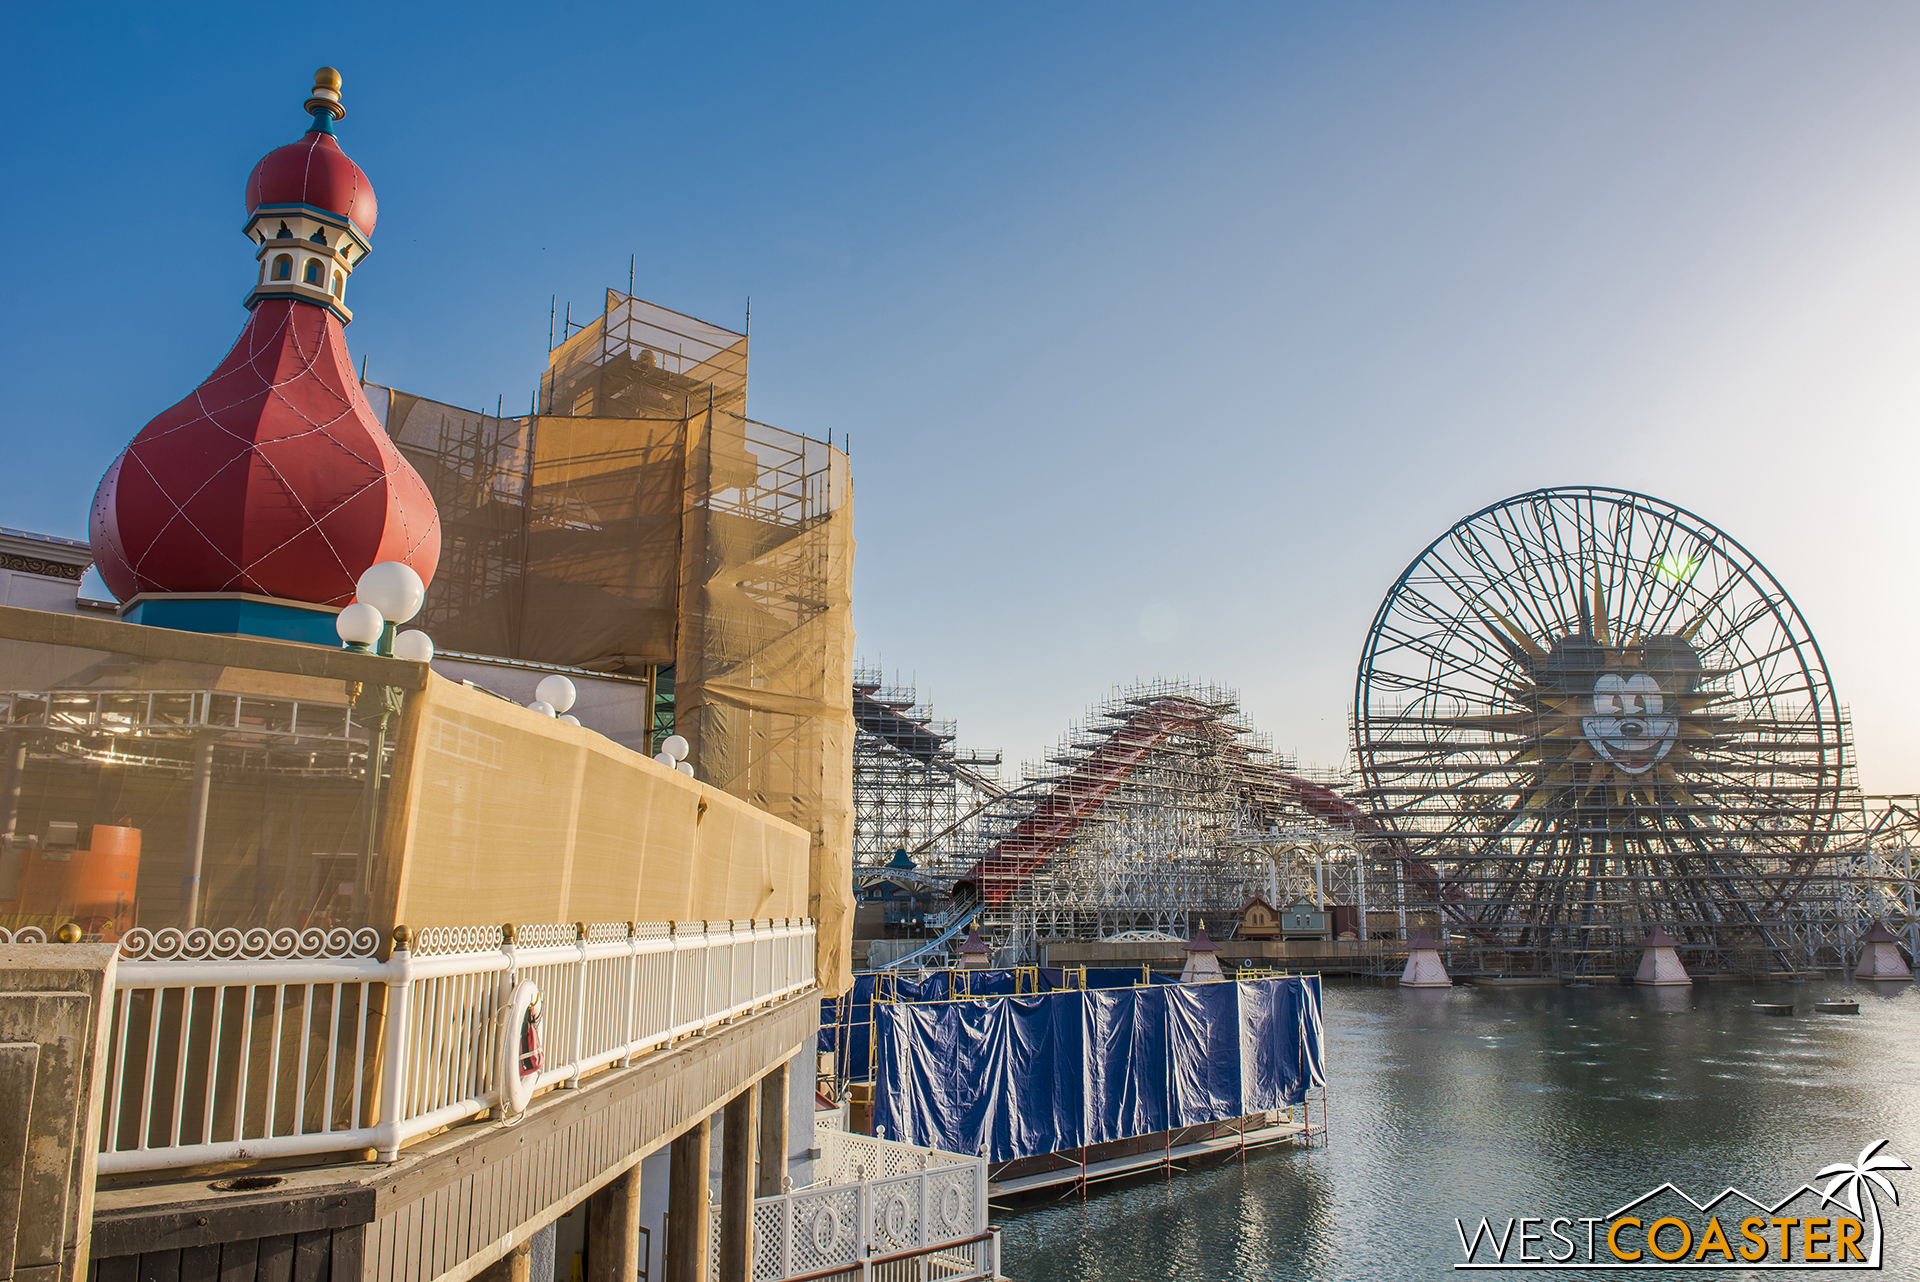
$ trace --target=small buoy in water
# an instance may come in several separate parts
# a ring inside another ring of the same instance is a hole
[[[1791,1003],[1772,1003],[1755,1001],[1751,1004],[1757,1013],[1773,1016],[1791,1016],[1795,1009]]]
[[[1818,1013],[1833,1014],[1858,1015],[1859,1011],[1858,1001],[1830,1000],[1817,1003],[1815,1008]]]

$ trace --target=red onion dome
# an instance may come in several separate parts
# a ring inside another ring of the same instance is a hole
[[[367,237],[373,233],[377,215],[376,196],[365,173],[343,152],[332,132],[332,123],[346,114],[339,100],[340,76],[330,68],[319,69],[313,95],[306,104],[314,119],[310,130],[298,141],[275,149],[260,160],[251,173],[245,190],[249,216],[264,205],[307,205],[347,218]]]
[[[250,593],[332,606],[352,601],[358,576],[377,561],[402,560],[431,583],[441,547],[437,510],[426,484],[383,431],[354,374],[340,321],[329,310],[290,298],[259,301],[231,352],[199,388],[148,424],[113,463],[97,490],[91,518],[91,544],[105,585],[122,601],[138,593]]]
[[[374,224],[373,193],[363,174],[340,152],[329,127],[341,115],[338,73],[322,67],[307,105],[316,123],[305,139],[264,158],[249,181],[249,204],[314,205],[308,213],[286,212],[279,238],[258,240],[262,279],[248,299],[250,316],[230,353],[196,390],[148,423],[110,467],[97,490],[90,523],[95,562],[108,588],[123,601],[139,593],[246,593],[328,605],[350,603],[360,574],[378,561],[402,561],[430,583],[441,547],[437,511],[425,482],[390,441],[355,376],[343,331],[342,282],[353,265],[329,233],[328,219],[349,218],[362,233]],[[299,278],[273,277],[269,271],[283,243],[306,261]]]

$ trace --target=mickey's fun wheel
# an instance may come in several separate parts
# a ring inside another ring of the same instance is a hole
[[[1364,803],[1396,838],[1407,865],[1406,894],[1513,967],[1585,970],[1658,923],[1729,962],[1741,954],[1783,954],[1790,920],[1833,834],[1848,766],[1845,729],[1817,643],[1787,593],[1745,548],[1698,516],[1654,498],[1619,490],[1569,487],[1520,495],[1466,517],[1430,546],[1400,576],[1378,611],[1358,669],[1353,727]]]

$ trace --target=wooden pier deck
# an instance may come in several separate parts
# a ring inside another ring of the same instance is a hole
[[[1031,1174],[992,1181],[989,1185],[989,1201],[1019,1197],[1063,1185],[1092,1184],[1208,1157],[1262,1148],[1304,1136],[1310,1138],[1323,1132],[1324,1126],[1296,1121],[1283,1121],[1269,1125],[1180,1145],[1148,1149],[1081,1165],[1073,1164]]]

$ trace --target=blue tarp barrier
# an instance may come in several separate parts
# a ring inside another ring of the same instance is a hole
[[[1013,970],[988,968],[969,971],[933,970],[918,978],[887,972],[866,972],[855,975],[853,988],[839,999],[823,999],[817,1049],[835,1054],[840,1074],[846,1080],[867,1080],[871,1046],[871,1010],[876,991],[886,1000],[909,1002],[947,1001],[956,998],[1014,995],[1023,981],[1031,988],[1032,972],[1024,979]],[[1130,987],[1141,982],[1141,968],[1087,968],[1085,985],[1092,989]],[[1059,967],[1042,967],[1037,971],[1042,992],[1058,992],[1069,988],[1069,976]],[[1153,983],[1177,983],[1165,976],[1153,976]],[[1071,989],[1079,989],[1079,974],[1071,976]]]
[[[1324,1085],[1324,1045],[1317,977],[1279,977],[1264,980],[1072,992],[919,1005],[882,1002],[873,1007],[875,1058],[873,1119],[875,1135],[1001,1161],[1217,1121],[1302,1102],[1308,1089]]]
[[[1152,982],[1148,977],[1152,973],[1141,966],[1121,968],[1086,967],[1086,987],[1090,989],[1101,989],[1124,988]]]
[[[1165,988],[1145,987],[1130,990],[1098,991],[1086,993],[1085,1030],[1086,1098],[1089,1102],[1086,1143],[1098,1143],[1168,1130],[1169,1072]]]

